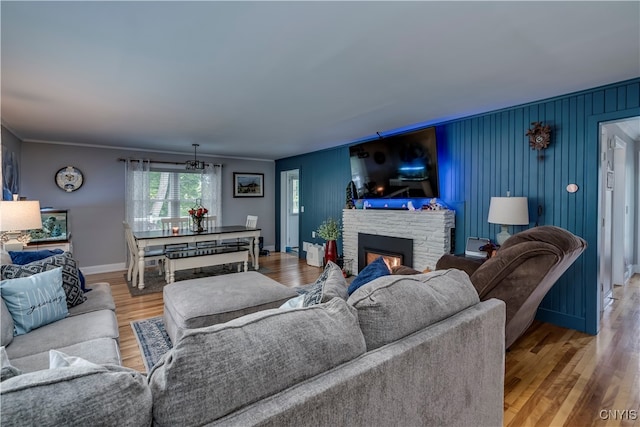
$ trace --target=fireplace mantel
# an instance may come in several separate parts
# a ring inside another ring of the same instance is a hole
[[[427,268],[435,269],[435,265],[441,256],[451,252],[452,231],[455,227],[455,212],[451,210],[429,211],[353,209],[343,209],[343,230],[342,234],[344,259],[353,259],[353,271],[358,271],[358,233],[364,233],[384,236],[408,238],[413,240],[413,269],[422,270]]]

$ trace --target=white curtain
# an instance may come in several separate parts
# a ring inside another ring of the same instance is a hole
[[[126,177],[125,181],[126,189],[125,217],[133,231],[145,231],[150,229],[150,216],[151,212],[149,184],[149,173],[151,168],[151,164],[149,160],[126,159]]]
[[[207,164],[202,175],[202,205],[209,209],[209,215],[217,217],[216,218],[215,226],[222,226],[222,219],[221,200],[222,196],[221,192],[222,170],[222,165],[216,164]]]

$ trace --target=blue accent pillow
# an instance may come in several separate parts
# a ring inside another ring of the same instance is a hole
[[[47,248],[42,250],[34,251],[9,251],[10,256],[13,264],[18,265],[24,265],[50,257],[50,256],[62,254],[64,251],[61,249],[48,250]],[[86,282],[85,278],[79,268],[78,272],[80,283],[81,288],[83,292],[87,292],[92,289],[86,289]]]
[[[64,251],[61,249],[56,249],[52,250],[44,249],[45,250],[31,251],[9,251],[10,256],[13,264],[18,265],[23,265],[28,264],[32,262],[44,259],[54,255],[62,254]]]
[[[0,294],[10,313],[14,322],[14,336],[25,334],[34,329],[64,318],[68,315],[66,295],[62,287],[62,268],[60,267],[26,277],[0,281]]]
[[[379,277],[390,275],[390,271],[387,265],[384,261],[383,257],[379,257],[371,263],[366,266],[356,277],[349,286],[348,291],[349,296],[354,292],[360,287]]]

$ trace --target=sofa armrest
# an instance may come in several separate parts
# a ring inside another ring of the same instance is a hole
[[[445,254],[437,261],[436,266],[436,270],[440,270],[453,268],[464,271],[470,276],[481,266],[484,260],[468,258],[449,254]]]

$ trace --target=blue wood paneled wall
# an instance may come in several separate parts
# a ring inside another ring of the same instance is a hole
[[[469,236],[495,237],[499,227],[487,222],[490,196],[504,196],[510,190],[511,196],[528,196],[531,226],[536,224],[562,227],[584,238],[589,247],[546,296],[538,312],[538,319],[593,334],[598,332],[597,234],[598,228],[598,122],[640,115],[640,78],[538,102],[444,123],[437,125],[439,167],[442,199],[456,209],[456,246],[460,245]],[[344,190],[350,179],[348,146],[335,148],[276,161],[276,188],[279,189],[279,171],[300,168],[301,199],[306,211],[300,217],[300,240],[311,241],[311,232],[328,216],[338,217],[345,202]],[[552,130],[551,145],[542,152],[544,158],[540,160],[536,151],[530,149],[526,132],[536,120],[550,125]],[[571,195],[565,189],[568,183],[578,183],[579,191]],[[279,199],[277,195],[276,216],[279,224]],[[528,227],[512,227],[512,233]]]
[[[334,148],[279,160],[276,163],[276,248],[280,250],[280,223],[281,219],[280,200],[281,172],[286,170],[299,169],[300,192],[299,197],[300,206],[304,206],[304,211],[299,214],[299,233],[300,239],[299,246],[302,250],[302,242],[325,243],[321,238],[312,238],[312,232],[316,230],[321,223],[329,217],[340,219],[346,202],[346,187],[351,179],[349,156],[349,150],[347,146]],[[339,239],[338,246],[341,254],[341,243]]]

